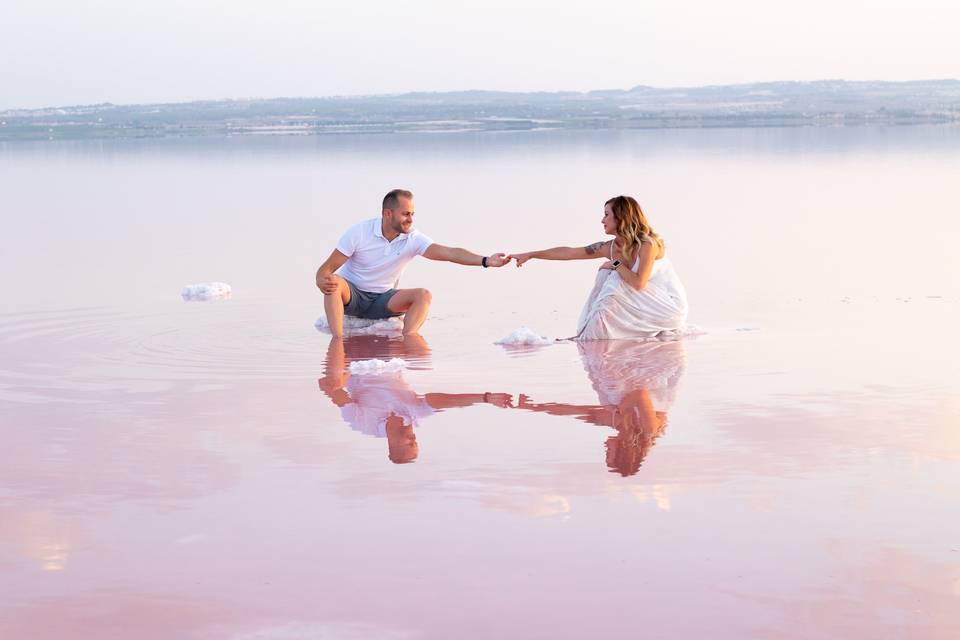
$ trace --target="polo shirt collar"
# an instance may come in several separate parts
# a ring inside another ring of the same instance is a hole
[[[374,218],[374,235],[388,242],[384,236],[382,232],[382,218],[378,219]],[[407,233],[401,233],[393,240],[402,239],[407,239],[410,235]]]

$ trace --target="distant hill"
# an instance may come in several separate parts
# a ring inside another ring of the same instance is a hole
[[[810,82],[776,82],[682,88],[633,87],[627,90],[601,90],[585,92],[529,92],[470,91],[341,97],[249,99],[139,105],[104,104],[40,109],[0,111],[0,140],[15,140],[275,134],[301,135],[370,132],[494,130],[800,126],[941,123],[960,123],[960,79],[901,82],[877,82],[830,80]]]

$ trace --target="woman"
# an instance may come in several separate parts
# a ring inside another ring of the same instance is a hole
[[[683,341],[651,341],[594,341],[578,343],[578,348],[599,403],[595,405],[581,405],[553,402],[535,402],[528,396],[521,394],[517,408],[560,416],[571,416],[591,424],[611,427],[618,432],[606,439],[606,459],[609,469],[624,476],[635,474],[658,438],[663,434],[668,422],[667,413],[675,402],[679,383],[687,366]]]
[[[664,242],[652,229],[641,208],[634,198],[620,195],[605,202],[602,222],[605,232],[615,237],[605,242],[599,242],[581,248],[561,247],[513,255],[519,267],[532,258],[564,260],[608,258],[600,268],[595,284],[582,311],[574,340],[593,340],[662,337],[682,334],[688,309],[685,289],[665,254]]]

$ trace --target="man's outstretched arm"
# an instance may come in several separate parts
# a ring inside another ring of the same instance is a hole
[[[510,262],[510,256],[503,253],[496,253],[486,257],[471,252],[461,248],[455,248],[433,243],[426,250],[422,255],[431,260],[452,262],[458,264],[470,266],[483,266],[484,262],[484,258],[486,258],[486,266],[491,267],[500,267]]]

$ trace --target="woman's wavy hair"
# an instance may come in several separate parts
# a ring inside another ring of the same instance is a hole
[[[634,256],[639,249],[642,241],[652,241],[655,234],[638,202],[633,197],[621,195],[607,200],[604,205],[610,205],[617,223],[616,234],[625,240],[624,254]]]
[[[617,435],[609,437],[606,442],[606,461],[608,468],[624,477],[632,476],[638,472],[640,467],[656,440],[665,430],[667,423],[666,413],[656,412],[657,423],[652,434],[648,434],[638,431],[631,431],[621,428]]]

